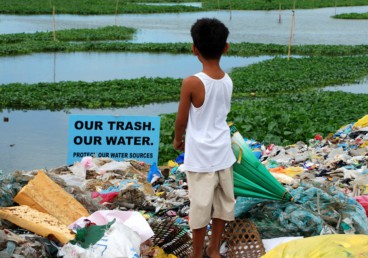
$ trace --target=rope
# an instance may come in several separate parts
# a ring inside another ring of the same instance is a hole
[[[234,144],[238,146],[239,150],[237,161],[238,164],[240,164],[242,159],[242,150],[240,146],[235,142],[230,143],[233,144]]]

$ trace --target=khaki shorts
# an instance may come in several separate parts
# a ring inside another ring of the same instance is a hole
[[[188,185],[190,203],[189,220],[189,225],[191,229],[198,229],[207,226],[212,218],[216,218],[228,221],[234,220],[234,209],[235,203],[233,179],[233,172],[231,168],[209,173],[186,172]]]

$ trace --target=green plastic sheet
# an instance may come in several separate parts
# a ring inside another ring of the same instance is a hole
[[[75,245],[78,245],[86,249],[91,246],[98,242],[104,235],[106,230],[108,230],[115,221],[115,219],[105,225],[93,225],[86,227],[77,230],[76,238],[74,239],[69,242]]]

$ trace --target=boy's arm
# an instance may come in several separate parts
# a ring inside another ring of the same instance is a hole
[[[191,104],[192,90],[192,82],[193,78],[191,77],[187,77],[189,78],[184,79],[182,83],[180,98],[180,99],[177,116],[175,123],[175,135],[174,142],[173,144],[175,149],[180,150],[184,150],[184,136],[187,124],[189,113],[189,109]]]

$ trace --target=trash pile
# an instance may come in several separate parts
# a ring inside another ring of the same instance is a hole
[[[262,199],[238,197],[236,213],[237,217],[250,217],[264,239],[287,236],[302,236],[307,237],[322,234],[368,234],[367,214],[368,210],[367,202],[368,192],[368,115],[356,123],[347,125],[324,139],[319,135],[309,141],[309,145],[299,142],[291,146],[283,147],[271,145],[266,148],[253,143],[258,149],[263,148],[262,162],[279,182],[283,183],[294,199],[293,203],[272,202]]]
[[[185,257],[191,253],[191,233],[188,225],[189,203],[184,164],[184,155],[180,155],[163,166],[151,165],[136,160],[118,161],[106,158],[85,157],[71,166],[63,166],[55,169],[23,172],[17,171],[0,178],[0,257],[149,257],[166,258]],[[335,133],[324,137],[317,135],[307,143],[300,142],[286,147],[271,145],[266,146],[258,142],[246,140],[254,154],[277,180],[284,185],[294,199],[290,202],[285,202],[249,197],[237,197],[235,212],[237,220],[248,219],[255,225],[266,248],[266,252],[270,251],[267,240],[286,238],[296,241],[302,241],[317,236],[368,235],[368,115],[356,122],[342,127]],[[226,254],[228,249],[224,244],[220,250]]]

